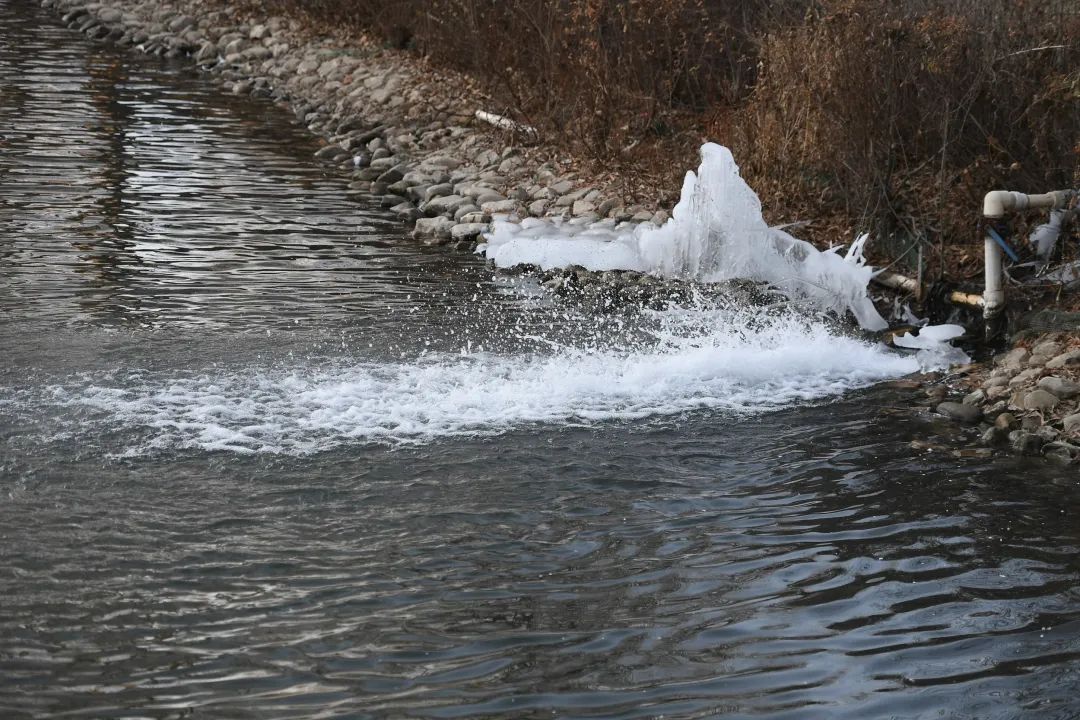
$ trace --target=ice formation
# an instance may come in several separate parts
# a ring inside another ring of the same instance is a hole
[[[766,281],[795,299],[805,300],[824,310],[852,313],[863,328],[876,331],[888,327],[867,296],[867,286],[874,272],[864,261],[862,250],[867,236],[858,237],[844,256],[833,250],[823,252],[781,230],[768,227],[762,216],[759,198],[741,177],[729,149],[709,142],[701,147],[701,163],[697,172],[687,172],[680,199],[667,223],[659,227],[647,223],[624,227],[583,226],[549,220],[527,219],[520,223],[497,219],[482,251],[500,268],[529,263],[547,269],[576,265],[591,270],[632,270],[658,276],[713,282],[741,278]]]

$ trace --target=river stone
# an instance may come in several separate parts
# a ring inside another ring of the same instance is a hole
[[[119,9],[113,8],[105,8],[99,12],[98,17],[101,22],[111,24],[116,23],[121,21],[123,14]]]
[[[1020,369],[1023,365],[1030,355],[1030,351],[1022,347],[1018,347],[1008,352],[1001,360],[999,364],[1003,367],[1009,369]]]
[[[466,203],[457,208],[454,212],[454,220],[457,222],[463,222],[463,218],[467,215],[479,212],[479,208],[470,202],[466,202]],[[480,220],[480,222],[486,222],[488,221]]]
[[[402,220],[408,222],[412,222],[417,221],[421,214],[411,202],[403,202],[390,209]]]
[[[482,211],[490,215],[499,214],[508,214],[513,213],[517,210],[517,205],[516,201],[507,199],[497,201],[481,202],[480,206]]]
[[[1055,441],[1047,444],[1043,448],[1043,455],[1048,459],[1063,464],[1071,464],[1080,449],[1073,445],[1063,442]]]
[[[982,417],[982,411],[980,408],[955,402],[943,402],[937,405],[936,411],[939,413],[964,424],[977,424]]]
[[[421,210],[426,214],[431,215],[453,214],[458,208],[470,202],[468,199],[457,195],[435,197],[421,206]]]
[[[433,238],[444,239],[450,239],[452,230],[454,226],[453,221],[441,216],[430,218],[422,218],[417,220],[412,234],[415,239]]]
[[[1080,364],[1080,350],[1073,350],[1058,355],[1049,360],[1046,364],[1047,369],[1057,369],[1067,367],[1072,367]]]
[[[586,200],[576,200],[573,204],[571,213],[576,216],[580,216],[596,212],[596,208],[594,204]]]
[[[1022,405],[1025,409],[1041,411],[1046,411],[1053,410],[1059,402],[1059,398],[1041,387],[1025,394]]]
[[[1054,340],[1044,340],[1034,345],[1031,350],[1031,355],[1038,355],[1055,356],[1061,353],[1063,349],[1061,343]]]
[[[508,201],[508,199],[503,195],[489,188],[485,188],[475,195],[475,200],[482,208],[485,203]]]
[[[1045,443],[1054,442],[1059,438],[1060,432],[1050,425],[1044,425],[1035,430],[1035,434]]]
[[[534,217],[542,217],[547,208],[547,201],[543,199],[538,199],[528,205],[528,213]]]
[[[979,406],[986,400],[986,393],[980,389],[970,393],[963,398],[962,403],[966,405]]]
[[[1062,424],[1065,431],[1070,433],[1080,429],[1080,413],[1075,413],[1066,416],[1062,421]]]
[[[473,212],[464,214],[459,218],[456,219],[462,223],[482,223],[487,224],[491,222],[491,216],[488,214],[478,210]]]
[[[383,182],[389,185],[399,181],[403,179],[404,175],[408,170],[407,166],[400,164],[388,169],[376,178],[379,182]]]
[[[187,15],[181,15],[174,18],[168,25],[170,31],[174,33],[178,33],[196,24],[195,19]]]
[[[1009,387],[1016,387],[1035,379],[1041,374],[1042,370],[1041,368],[1030,368],[1020,372],[1007,382]]]
[[[431,185],[424,191],[423,200],[430,200],[437,197],[450,196],[454,195],[454,190],[453,185],[446,183],[442,183],[440,184]]]
[[[393,194],[382,195],[380,199],[380,207],[388,209],[397,206],[402,202],[401,197]]]
[[[1009,433],[1010,448],[1017,453],[1027,455],[1038,455],[1044,442],[1036,435],[1023,430],[1017,430]]]
[[[1008,431],[995,426],[986,429],[982,434],[980,438],[981,445],[991,447],[1003,444],[1008,440]]]
[[[1072,381],[1054,376],[1042,377],[1038,382],[1038,387],[1047,391],[1061,399],[1068,399],[1080,394],[1080,384]]]
[[[456,241],[467,240],[474,240],[479,237],[481,233],[488,231],[489,227],[486,223],[462,223],[454,225],[451,229],[451,238]]]
[[[1006,374],[992,376],[985,381],[982,386],[984,389],[988,389],[996,387],[1002,387],[1007,386],[1010,377]]]

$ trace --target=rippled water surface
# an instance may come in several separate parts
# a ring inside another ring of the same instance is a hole
[[[880,381],[910,372],[910,362],[796,315],[710,304],[656,311],[554,299],[526,280],[498,279],[475,257],[417,246],[368,197],[348,195],[345,178],[311,160],[316,145],[271,104],[225,95],[183,66],[170,67],[87,43],[24,0],[0,0],[0,481],[0,717],[265,718],[384,717],[1080,718],[1080,493],[1076,471],[1034,461],[969,459],[911,449],[930,421],[887,410],[903,398]]]

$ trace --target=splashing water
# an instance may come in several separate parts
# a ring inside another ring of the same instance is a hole
[[[496,435],[531,423],[593,424],[669,417],[699,409],[751,415],[820,400],[920,369],[916,360],[832,331],[825,324],[788,312],[770,316],[749,309],[683,308],[656,313],[657,327],[650,338],[620,345],[562,346],[538,337],[535,351],[519,353],[429,353],[396,362],[344,361],[319,367],[246,367],[189,373],[124,371],[66,381],[47,388],[44,397],[16,393],[16,404],[52,407],[51,414],[64,419],[56,434],[66,440],[88,432],[114,433],[123,445],[114,452],[131,455],[176,448],[302,455],[356,443],[417,444],[443,437]]]
[[[844,257],[834,250],[823,252],[781,230],[768,227],[762,216],[759,198],[741,177],[729,149],[709,142],[701,147],[701,163],[697,173],[687,172],[680,199],[667,223],[658,228],[649,223],[621,228],[576,225],[555,220],[496,221],[483,252],[500,268],[529,263],[547,269],[577,265],[592,271],[631,270],[664,277],[714,282],[740,278],[767,281],[793,298],[808,300],[822,309],[842,313],[849,310],[865,330],[881,330],[887,326],[865,291],[873,273],[861,254],[867,235],[857,239]]]

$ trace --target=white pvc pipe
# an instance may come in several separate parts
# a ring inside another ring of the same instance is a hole
[[[1029,195],[1013,191],[990,191],[984,196],[983,215],[986,220],[997,220],[1003,218],[1006,213],[1038,208],[1058,209],[1066,207],[1077,191],[1071,190],[1055,191],[1043,194]],[[984,241],[984,261],[985,287],[983,295],[984,318],[988,321],[995,319],[1003,310],[1005,301],[1002,273],[1002,249],[988,231]]]
[[[984,319],[991,320],[999,314],[1004,305],[1004,292],[1002,278],[1002,249],[988,233],[984,239],[984,271],[985,283],[983,295],[983,309]]]
[[[1047,208],[1056,209],[1065,207],[1075,191],[1066,190],[1034,195],[1028,195],[1013,191],[990,191],[984,197],[983,215],[987,218],[997,219],[1002,217],[1008,212],[1014,212],[1028,209]]]

